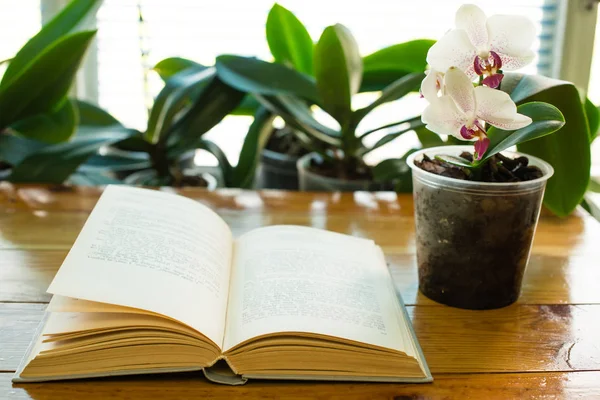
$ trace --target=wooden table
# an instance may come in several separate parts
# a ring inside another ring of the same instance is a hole
[[[210,206],[226,219],[236,235],[262,225],[279,224],[307,225],[374,239],[384,250],[397,286],[407,304],[417,335],[435,379],[435,383],[422,385],[267,382],[253,382],[242,387],[228,387],[207,383],[199,374],[141,377],[105,380],[13,385],[10,381],[50,298],[45,291],[103,189],[78,187],[18,186],[0,183],[0,399],[156,399],[261,397],[323,398],[448,399],[600,398],[600,224],[581,209],[564,220],[545,214],[541,217],[521,296],[516,304],[499,310],[485,311],[460,310],[440,305],[417,293],[412,197],[391,193],[319,194],[270,191],[259,192],[232,190],[209,192],[198,189],[176,190],[182,194]]]

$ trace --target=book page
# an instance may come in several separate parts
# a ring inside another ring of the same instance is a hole
[[[385,263],[379,253],[379,249],[372,241],[306,227],[292,226],[274,226],[251,231],[238,239],[235,244],[224,350],[257,336],[281,332],[302,332],[328,335],[398,350],[405,351],[407,347],[398,315],[398,304]]]
[[[51,293],[69,297],[142,309],[165,315],[183,323],[200,332],[221,347],[223,341],[233,241],[231,231],[223,220],[210,209],[190,199],[158,191],[117,186],[109,186],[105,190],[48,290]]]

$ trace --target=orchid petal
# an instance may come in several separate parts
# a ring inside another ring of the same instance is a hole
[[[476,155],[476,160],[480,160],[487,150],[489,146],[490,142],[490,139],[486,137],[483,138],[474,143],[474,147]]]
[[[503,74],[494,74],[483,79],[482,83],[487,86],[493,89],[495,89],[499,87],[502,80],[504,76]]]
[[[480,51],[486,52],[489,51],[489,42],[487,24],[487,18],[484,12],[478,7],[472,4],[465,4],[458,9],[455,19],[456,28],[464,30],[467,34],[471,43]]]
[[[529,64],[533,61],[535,57],[535,52],[529,50],[518,56],[509,55],[502,53],[498,53],[502,61],[503,69],[508,71],[512,71],[517,70]]]
[[[434,44],[429,50],[427,57],[428,64],[434,69],[438,71],[447,71],[450,67],[454,66],[464,71],[471,78],[475,78],[476,74],[473,70],[473,60],[477,53],[476,49],[470,41],[469,38],[464,30],[455,29],[450,31]]]
[[[422,96],[430,103],[436,100],[439,96],[440,87],[443,83],[443,74],[437,71],[433,70],[429,70],[426,76],[422,82],[420,91]]]
[[[536,38],[536,31],[533,22],[529,19],[523,16],[509,15],[493,15],[487,21],[487,26],[491,50],[509,57],[522,58],[528,56],[532,53],[531,48]],[[504,64],[504,70],[512,70],[512,66]],[[506,61],[502,58],[503,63]]]
[[[474,93],[473,83],[465,73],[458,68],[452,67],[447,72],[444,79],[446,92],[454,101],[460,110],[468,116],[474,116],[476,105],[476,99]]]
[[[442,96],[426,107],[422,114],[422,119],[428,129],[438,134],[452,135],[462,140],[464,140],[460,134],[460,131],[467,121],[466,116],[458,108],[450,96]]]
[[[517,113],[517,108],[515,104],[507,93],[498,90],[483,86],[479,86],[474,89],[477,106],[477,117],[498,128],[506,130],[512,130],[519,129],[528,125],[532,122],[531,118]]]

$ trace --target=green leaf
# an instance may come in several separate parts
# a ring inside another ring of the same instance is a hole
[[[0,160],[12,165],[16,165],[33,153],[47,146],[49,144],[10,134],[0,134]]]
[[[266,24],[266,31],[267,41],[271,52],[274,57],[276,62],[286,65],[290,65],[300,72],[310,75],[313,75],[313,52],[314,44],[306,28],[297,18],[293,13],[276,3],[269,12]]]
[[[137,152],[130,152],[115,150],[111,150],[108,154],[104,155],[96,154],[90,157],[78,170],[78,172],[111,171],[127,171],[147,169],[151,167],[151,163],[147,153]]]
[[[162,60],[154,66],[153,70],[157,72],[161,78],[165,82],[174,75],[182,71],[187,69],[192,68],[197,71],[202,71],[208,67],[187,59],[179,57],[171,57]]]
[[[419,72],[423,72],[427,66],[426,58],[428,50],[435,42],[434,40],[420,39],[398,44],[384,48],[363,58],[363,63],[364,69],[362,83],[360,91],[378,91],[395,81],[410,73]]]
[[[174,119],[179,112],[187,105],[189,105],[191,93],[207,84],[215,75],[215,68],[209,68],[204,70],[198,71],[191,69],[184,70],[171,77],[158,95],[150,114],[148,122],[148,126],[145,136],[146,140],[151,143],[156,143],[160,140],[164,140],[163,136],[171,127]]]
[[[233,168],[230,163],[225,154],[214,142],[204,139],[200,139],[197,143],[197,148],[205,150],[214,155],[217,160],[219,166],[224,180],[227,187],[227,183],[232,181],[233,173]]]
[[[102,4],[102,0],[73,0],[65,8],[50,21],[34,36],[23,46],[11,61],[2,78],[0,86],[4,86],[16,77],[24,72],[29,68],[31,63],[42,54],[58,40],[72,31],[88,16],[93,15]],[[56,76],[52,68],[47,71],[53,71],[53,76]]]
[[[260,104],[254,96],[249,95],[244,97],[244,98],[240,104],[236,109],[232,111],[231,115],[253,116],[259,110]]]
[[[446,155],[442,154],[440,155],[436,155],[435,158],[443,162],[460,167],[470,169],[472,169],[476,167],[475,165],[460,157],[453,156],[451,155]]]
[[[255,171],[259,161],[261,153],[273,130],[272,123],[276,116],[262,107],[255,116],[254,120],[249,129],[240,152],[238,165],[234,168],[231,181],[226,183],[226,187],[238,187],[247,189],[251,189],[254,183]]]
[[[286,123],[307,134],[312,138],[329,146],[340,147],[342,143],[339,137],[339,134],[316,121],[305,104],[291,96],[257,96],[257,99],[270,111],[280,116]],[[316,151],[323,146],[309,139],[306,143],[311,143],[311,147]]]
[[[424,126],[423,122],[418,118],[414,118],[406,121],[409,122],[409,125],[397,131],[387,134],[378,140],[374,145],[369,148],[364,149],[361,153],[363,156],[374,150],[387,144],[395,139],[405,133],[416,129],[417,128]]]
[[[62,143],[45,146],[30,154],[19,163],[14,166],[8,181],[26,183],[61,183],[77,170],[77,168],[102,147],[124,139],[128,133],[122,130],[107,131],[91,134],[78,133],[71,141]]]
[[[145,140],[145,135],[141,132],[131,130],[134,132],[130,132],[130,136],[125,139],[114,144],[114,147],[120,150],[134,152],[144,152],[149,154],[154,150],[155,146]],[[97,129],[101,132],[103,130]]]
[[[384,160],[372,168],[373,177],[375,181],[380,182],[387,182],[400,176],[408,175],[410,178],[410,169],[408,165],[404,159],[397,158],[393,159],[388,159]]]
[[[324,30],[315,48],[314,67],[318,90],[323,103],[323,108],[339,122],[343,127],[349,124],[352,112],[351,104],[352,96],[358,92],[362,77],[362,62],[355,39],[347,28],[340,24],[328,27]]]
[[[49,143],[59,143],[69,140],[76,130],[78,123],[78,113],[74,101],[66,100],[59,109],[51,113],[43,114],[39,114],[19,121],[10,127],[24,137]]]
[[[442,138],[437,134],[429,130],[424,126],[414,129],[420,142],[423,148],[427,148],[446,145]]]
[[[550,104],[539,102],[531,102],[520,105],[517,108],[518,113],[528,116],[534,121],[531,124],[523,128],[512,131],[508,131],[493,127],[490,127],[487,132],[490,143],[488,149],[483,158],[474,164],[480,165],[494,155],[516,145],[551,134],[555,132],[565,125],[564,115],[558,109]]]
[[[21,73],[0,88],[0,128],[7,126],[21,119],[38,114],[55,111],[64,102],[82,58],[96,31],[85,31],[87,32],[76,33],[61,39],[43,53]]]
[[[314,102],[319,104],[319,99],[316,86],[313,78],[283,65],[267,62],[253,58],[230,55],[217,56],[216,66],[218,75],[220,79],[229,85],[243,92],[261,95],[294,95]]]
[[[584,104],[584,109],[588,123],[590,135],[589,139],[591,144],[596,137],[597,137],[600,126],[600,110],[586,97]]]
[[[100,126],[107,126],[116,125],[123,126],[120,122],[106,111],[90,103],[80,100],[75,100],[75,104],[78,110],[79,118],[79,125]]]
[[[532,76],[516,74],[506,74],[502,84],[502,89],[509,92],[514,101],[520,104],[532,101],[540,101],[550,103],[560,110],[564,116],[566,123],[562,128],[553,134],[518,145],[519,150],[538,157],[550,163],[555,171],[553,177],[548,181],[545,194],[544,203],[552,212],[560,216],[565,216],[574,210],[581,201],[586,190],[589,180],[591,160],[589,142],[590,134],[583,106],[577,88],[570,83],[540,76]]]
[[[183,112],[183,116],[173,125],[171,136],[166,144],[170,147],[176,146],[175,154],[181,154],[187,150],[194,149],[195,144],[200,137],[211,129],[239,105],[245,94],[230,86],[224,83],[217,77],[213,76],[210,82],[190,107]]]
[[[354,120],[356,124],[377,107],[385,103],[397,100],[403,97],[407,94],[419,88],[420,84],[425,76],[423,73],[411,73],[401,78],[384,88],[380,96],[368,106],[354,112]]]

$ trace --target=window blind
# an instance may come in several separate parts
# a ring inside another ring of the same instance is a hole
[[[0,39],[0,61],[12,58],[25,42],[41,28],[41,13],[40,0],[22,0],[18,1],[10,0],[0,0]],[[2,64],[0,67],[0,77],[2,76],[7,64]]]

